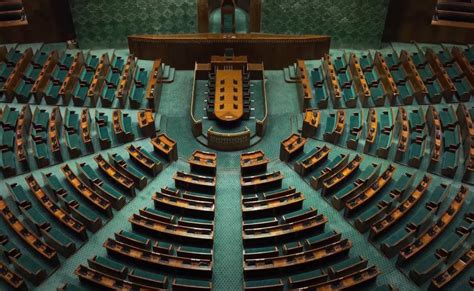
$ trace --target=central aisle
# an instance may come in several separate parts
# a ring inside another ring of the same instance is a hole
[[[242,290],[243,282],[243,276],[242,253],[243,249],[242,242],[242,219],[241,204],[240,181],[240,171],[233,169],[224,169],[218,165],[220,161],[218,156],[217,186],[216,197],[215,231],[214,246],[214,264],[213,281],[215,290]]]

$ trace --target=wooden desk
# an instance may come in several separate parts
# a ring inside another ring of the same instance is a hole
[[[200,259],[186,258],[153,252],[134,247],[114,240],[109,238],[104,244],[108,254],[114,254],[121,255],[131,261],[134,261],[140,264],[148,265],[156,269],[171,271],[176,273],[195,274],[207,278],[211,278],[213,265],[212,261]]]
[[[243,83],[241,70],[217,70],[216,75],[216,80],[215,113],[217,119],[224,121],[235,121],[239,119],[243,116],[243,91],[242,89]]]
[[[282,141],[280,147],[280,160],[287,162],[292,158],[299,154],[299,153],[303,152],[305,143],[306,143],[306,138],[302,138],[299,134],[294,133]]]
[[[241,154],[240,159],[241,175],[244,176],[254,173],[263,172],[261,171],[266,171],[267,167],[268,162],[269,164],[269,159],[265,157],[265,155],[263,151],[253,151],[255,152],[250,152]]]
[[[205,175],[216,176],[217,158],[217,154],[215,153],[208,152],[197,150],[195,150],[192,155],[188,160],[191,170]]]
[[[176,186],[184,189],[194,191],[201,192],[214,195],[216,188],[216,177],[211,177],[191,174],[179,171],[178,170],[173,177]]]

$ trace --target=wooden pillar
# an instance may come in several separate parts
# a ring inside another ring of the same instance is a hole
[[[209,31],[209,7],[208,0],[197,0],[197,12],[198,32],[201,33],[208,33]]]
[[[261,0],[250,0],[249,17],[250,17],[249,32],[260,32],[261,30]]]

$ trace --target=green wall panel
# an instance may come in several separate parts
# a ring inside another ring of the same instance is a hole
[[[389,0],[295,0],[291,1],[273,0],[262,0],[262,31],[270,33],[305,34],[327,34],[332,36],[332,47],[351,47],[355,48],[374,47],[380,46]]]
[[[127,35],[134,34],[177,33],[197,32],[197,17],[196,0],[93,0],[70,0],[70,3],[77,36],[80,47],[85,48],[110,47],[127,47]]]

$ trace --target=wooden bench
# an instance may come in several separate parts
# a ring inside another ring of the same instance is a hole
[[[61,169],[65,177],[72,187],[96,208],[110,217],[112,216],[112,212],[111,203],[103,197],[96,193],[79,179],[67,164],[63,166],[62,165]]]
[[[166,135],[167,134],[162,133],[151,139],[151,142],[153,146],[155,152],[156,152],[164,157],[170,162],[177,161],[178,159],[178,154],[177,143]]]
[[[158,159],[152,156],[149,152],[144,149],[140,147],[136,147],[133,145],[129,145],[127,148],[130,158],[150,174],[154,176],[158,175],[158,173],[162,171],[163,165]]]
[[[430,184],[432,180],[431,176],[425,176],[421,180],[417,186],[407,198],[396,207],[388,213],[386,214],[384,218],[378,221],[371,226],[370,238],[375,239],[379,235],[387,230],[401,219],[417,204],[427,191]]]
[[[161,59],[155,59],[153,65],[153,67],[150,74],[145,95],[147,102],[147,107],[151,109],[154,113],[157,109],[159,102],[161,95],[162,82],[163,74],[163,64]]]
[[[199,173],[205,175],[216,176],[217,160],[217,154],[215,153],[208,152],[197,150],[196,149],[188,160],[190,167],[191,171]]]
[[[375,143],[377,137],[378,129],[378,116],[377,112],[375,108],[370,108],[369,111],[367,119],[367,127],[366,138],[364,148],[364,153],[368,153],[371,148]]]
[[[247,176],[241,177],[241,189],[242,193],[253,193],[261,191],[269,190],[281,187],[284,176],[279,170],[275,172],[269,173],[251,176]]]
[[[324,131],[323,137],[324,141],[330,142],[334,144],[337,144],[342,136],[344,132],[345,124],[345,111],[341,110],[337,110],[336,114],[332,113],[329,114],[329,119],[327,120],[325,132]]]
[[[149,109],[146,110],[137,112],[137,117],[139,129],[143,136],[148,137],[153,137],[156,135],[155,118],[154,113]]]
[[[25,179],[31,191],[44,208],[48,211],[50,215],[72,232],[83,240],[87,240],[87,233],[85,228],[83,224],[61,208],[48,196],[38,183],[36,179],[32,175],[28,175]]]
[[[192,174],[183,172],[178,170],[173,177],[176,187],[180,187],[187,190],[202,192],[207,193],[214,195],[216,190],[216,177],[212,177]]]
[[[125,114],[119,109],[115,109],[112,114],[112,118],[113,130],[114,134],[120,142],[125,143],[133,141],[135,136],[132,130],[132,123],[131,118],[126,112]]]
[[[326,195],[335,189],[340,186],[343,181],[355,173],[358,169],[363,160],[363,156],[356,155],[349,163],[339,170],[335,171],[322,182],[322,195]]]
[[[308,266],[320,264],[320,262],[324,261],[339,255],[347,254],[352,246],[352,244],[349,240],[345,239],[324,247],[308,250],[294,254],[279,256],[270,258],[256,259],[248,259],[244,261],[244,277],[249,278],[256,277],[263,274],[270,274],[278,272],[282,270],[295,269],[303,268],[303,266]]]
[[[268,194],[264,193],[262,199],[248,199],[242,198],[242,213],[244,219],[249,218],[253,218],[261,216],[265,216],[269,214],[277,214],[286,211],[295,210],[300,209],[305,199],[303,193],[297,191],[291,187],[287,189],[279,192]]]
[[[301,100],[302,106],[303,109],[307,108],[311,106],[311,101],[313,98],[313,96],[311,84],[309,80],[309,74],[308,74],[304,60],[297,60],[296,67],[296,76],[298,80],[298,91],[299,99]]]
[[[4,199],[0,196],[0,214],[5,221],[14,231],[28,246],[42,257],[42,258],[55,265],[59,265],[59,258],[55,249],[43,242],[41,240],[37,235],[27,229],[23,223],[19,220],[9,208],[6,203]]]
[[[137,65],[136,64],[136,59],[133,55],[129,55],[129,56],[122,72],[117,90],[115,94],[116,95],[118,100],[121,107],[122,108],[125,106],[128,96],[133,77],[134,76]],[[112,102],[111,101],[109,106],[110,106]]]
[[[254,151],[252,152],[242,153],[240,156],[240,161],[241,175],[244,176],[258,173],[266,171],[269,160],[265,155],[263,151]]]
[[[369,201],[375,197],[381,190],[389,184],[396,170],[396,167],[390,164],[385,171],[372,183],[360,194],[346,201],[344,206],[345,208],[345,215],[348,216],[352,214],[359,209]]]
[[[306,142],[306,139],[301,137],[299,134],[292,134],[287,138],[282,141],[280,147],[280,160],[287,162],[291,159],[293,158],[304,150],[304,146]]]

